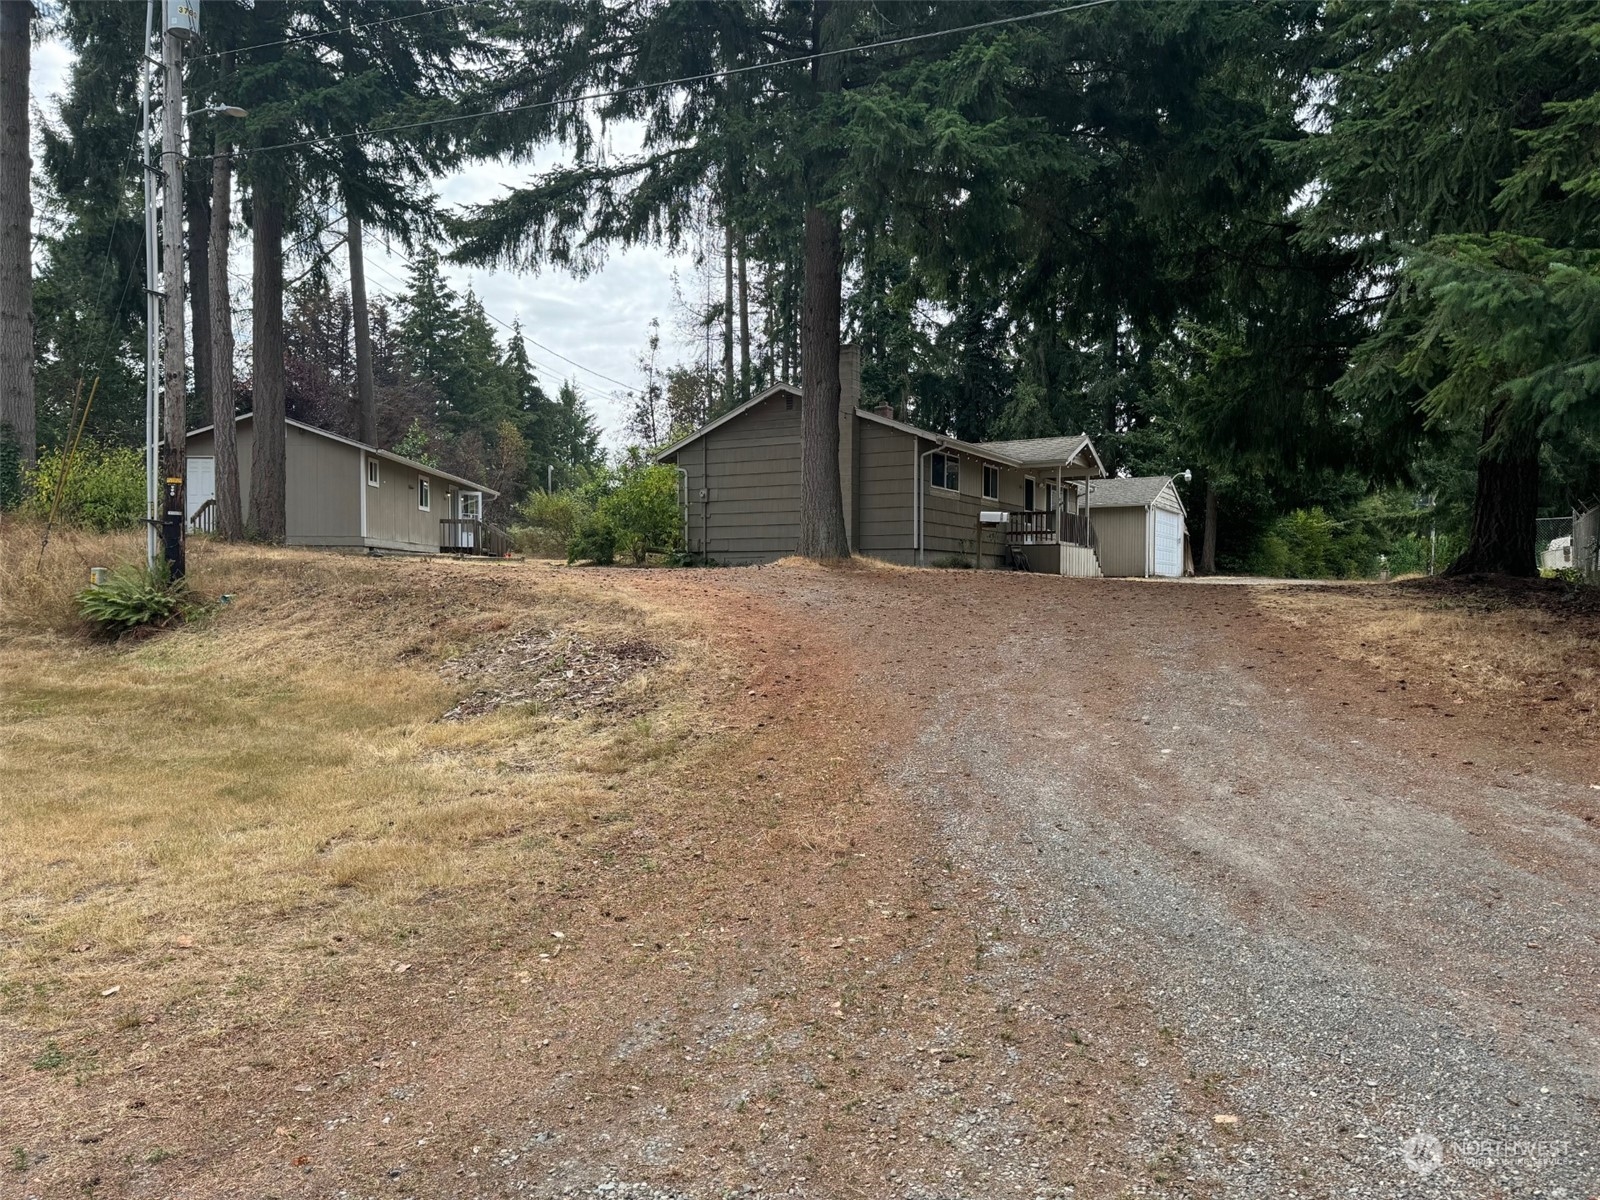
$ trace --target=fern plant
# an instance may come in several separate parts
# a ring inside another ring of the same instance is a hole
[[[164,627],[194,615],[203,608],[190,594],[183,579],[173,579],[166,564],[162,562],[151,568],[128,566],[119,568],[101,583],[91,585],[78,593],[76,599],[81,615],[103,633],[112,636],[147,627]]]

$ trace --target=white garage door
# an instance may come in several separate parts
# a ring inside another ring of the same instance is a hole
[[[1154,513],[1154,572],[1157,576],[1181,577],[1183,568],[1183,522],[1179,514],[1156,509]]]

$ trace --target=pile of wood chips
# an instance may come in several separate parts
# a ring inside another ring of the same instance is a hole
[[[605,645],[565,632],[529,630],[445,662],[440,670],[447,678],[475,685],[474,690],[440,718],[447,721],[462,721],[508,707],[536,705],[543,712],[568,718],[616,708],[618,690],[623,684],[665,656],[660,647],[638,638]]]

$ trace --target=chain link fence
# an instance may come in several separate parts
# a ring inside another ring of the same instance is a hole
[[[1536,564],[1541,571],[1567,570],[1574,568],[1573,553],[1574,522],[1572,517],[1537,518],[1535,546]]]
[[[1596,506],[1575,517],[1573,524],[1573,567],[1590,582],[1600,583],[1600,506]]]
[[[1536,520],[1535,556],[1537,566],[1541,572],[1571,571],[1591,582],[1600,582],[1600,506],[1570,517],[1540,518]]]

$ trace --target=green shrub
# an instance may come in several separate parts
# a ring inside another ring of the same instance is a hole
[[[591,561],[598,565],[610,565],[614,562],[617,543],[617,533],[606,514],[597,512],[589,515],[580,525],[567,546],[567,560],[569,564],[578,561]]]
[[[515,511],[516,522],[510,531],[513,543],[520,552],[534,556],[557,557],[567,552],[580,527],[591,511],[589,505],[574,492],[540,493],[529,495]]]
[[[675,548],[680,538],[681,520],[677,470],[664,466],[650,466],[632,473],[603,503],[605,513],[617,531],[619,547],[628,550],[636,563],[643,563],[650,552],[665,552]]]
[[[0,423],[0,511],[11,511],[20,505],[24,496],[22,463],[19,443],[15,431],[10,423]]]
[[[109,447],[87,442],[81,443],[72,461],[56,518],[61,523],[106,532],[137,526],[144,519],[146,504],[145,462],[142,450],[132,447]],[[42,453],[35,468],[25,473],[24,511],[40,519],[49,518],[67,455],[62,447]]]
[[[650,552],[665,552],[676,548],[681,531],[677,470],[668,466],[650,465],[630,469],[617,487],[600,501],[598,511],[609,523],[615,532],[616,547],[627,551],[636,563],[643,563]]]
[[[189,593],[184,580],[173,578],[163,561],[153,568],[132,565],[118,568],[102,583],[92,585],[78,593],[76,599],[80,613],[102,633],[113,636],[144,627],[163,627],[198,614],[204,608]]]

